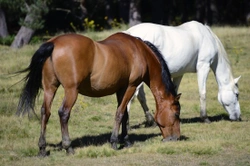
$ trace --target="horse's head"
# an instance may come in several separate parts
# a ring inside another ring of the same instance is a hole
[[[156,112],[155,119],[162,133],[163,137],[163,141],[175,141],[179,139],[180,137],[180,117],[179,119],[180,113],[180,106],[179,101],[181,94],[178,94],[177,96],[170,100],[165,100],[162,104],[158,111]]]
[[[219,102],[220,102],[229,114],[229,118],[232,120],[240,120],[240,113],[241,115],[240,109],[240,105],[238,99],[239,95],[238,84],[237,84],[240,77],[239,77],[235,79],[234,78],[234,83],[232,88],[227,89],[223,89],[219,90],[218,97]]]

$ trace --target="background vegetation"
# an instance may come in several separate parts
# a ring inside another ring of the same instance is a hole
[[[92,30],[102,31],[109,28],[118,27],[124,23],[132,26],[141,22],[152,22],[167,25],[178,25],[187,21],[194,20],[211,25],[250,25],[250,0],[163,0],[62,0],[4,0],[0,0],[0,44],[9,45],[14,48],[19,48],[28,43],[33,36],[42,38],[49,35],[53,36],[55,33],[62,32],[75,32],[88,30],[91,26]]]
[[[6,46],[0,45],[0,96],[1,100],[0,105],[0,161],[1,165],[38,165],[119,165],[199,165],[203,166],[222,165],[228,166],[239,165],[245,166],[250,164],[250,106],[249,102],[250,96],[250,62],[249,53],[250,33],[249,28],[243,27],[212,27],[213,31],[217,34],[223,43],[229,55],[235,77],[242,76],[239,82],[240,96],[240,102],[242,114],[242,122],[232,122],[228,120],[228,115],[217,100],[217,85],[212,73],[209,74],[207,92],[207,111],[213,123],[209,124],[200,123],[199,117],[199,101],[196,74],[185,74],[179,91],[182,92],[181,103],[181,119],[182,117],[181,129],[182,141],[174,142],[161,143],[162,137],[158,128],[144,128],[144,115],[138,101],[135,100],[131,107],[130,118],[130,124],[132,129],[129,132],[131,141],[134,143],[132,147],[123,149],[116,151],[110,148],[109,139],[111,132],[117,103],[114,95],[101,98],[91,98],[83,96],[79,96],[77,102],[74,106],[69,124],[70,135],[76,152],[74,156],[66,156],[65,151],[61,151],[59,146],[61,139],[60,126],[57,111],[63,99],[63,90],[60,88],[54,100],[52,110],[52,115],[49,121],[47,129],[47,139],[48,145],[47,150],[50,150],[50,156],[43,158],[36,157],[38,150],[37,144],[40,133],[40,122],[35,118],[30,119],[26,116],[22,118],[15,116],[16,109],[23,82],[16,84],[25,75],[11,76],[11,73],[25,68],[29,63],[31,57],[41,43],[28,45],[18,50],[13,50]],[[85,32],[84,34],[96,40],[101,40],[113,33],[123,29],[114,29],[101,32]],[[146,88],[148,104],[151,110],[154,111],[155,107],[154,101],[150,91]],[[40,97],[37,101],[36,110],[39,116],[42,99],[42,90]]]

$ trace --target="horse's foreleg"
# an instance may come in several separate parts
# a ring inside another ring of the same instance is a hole
[[[183,77],[183,75],[176,77],[173,78],[173,82],[175,86],[175,90],[177,94],[178,92],[179,86],[181,81]]]
[[[68,121],[70,117],[70,113],[73,106],[77,98],[77,94],[78,94],[76,90],[72,88],[73,89],[65,89],[65,95],[63,103],[61,107],[58,112],[60,119],[61,128],[62,136],[62,147],[66,150],[68,154],[74,154],[74,151],[72,147],[71,146],[71,141],[69,136],[68,127]]]
[[[122,132],[121,139],[124,140],[126,145],[130,145],[131,143],[128,141],[127,126],[128,115],[127,110],[126,108],[128,103],[133,95],[136,89],[136,87],[130,87],[125,90],[123,89],[119,91],[116,93],[118,104],[118,106],[115,117],[115,122],[110,140],[112,148],[116,150],[117,150],[118,137],[120,125],[122,122]]]
[[[200,101],[200,116],[203,121],[207,123],[210,123],[210,121],[207,116],[206,109],[206,83],[208,75],[210,69],[209,64],[199,63],[198,64],[198,68],[197,72],[198,80],[199,91]]]
[[[44,89],[44,101],[41,110],[41,131],[39,140],[38,144],[39,148],[39,154],[37,155],[44,157],[48,154],[46,151],[46,141],[45,137],[46,131],[46,126],[48,121],[51,114],[50,112],[51,106],[52,100],[53,102],[54,95],[56,91],[57,88],[53,88],[49,90]]]
[[[151,114],[148,107],[146,102],[146,98],[144,90],[144,87],[142,83],[141,86],[139,88],[139,92],[137,97],[143,109],[146,119],[146,126],[145,124],[146,128],[148,126],[155,126],[156,124],[154,120],[154,118]]]

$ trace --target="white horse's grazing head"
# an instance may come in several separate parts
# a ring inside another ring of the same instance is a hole
[[[239,77],[234,79],[234,84],[232,88],[228,89],[223,89],[219,90],[218,97],[219,102],[220,102],[229,114],[230,121],[231,120],[240,120],[240,114],[241,114],[239,101],[238,99],[239,95],[238,84],[238,80],[241,78]]]

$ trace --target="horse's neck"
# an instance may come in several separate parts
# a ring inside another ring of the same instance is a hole
[[[157,81],[151,81],[149,87],[155,99],[156,105],[156,109],[157,107],[156,111],[159,111],[157,110],[162,109],[161,107],[163,102],[167,101],[167,99],[171,98],[171,92],[169,92],[166,90],[164,85],[160,83],[161,80]]]
[[[212,70],[214,71],[215,75],[218,85],[219,89],[227,89],[232,87],[233,81],[233,77],[230,65],[227,59],[224,59],[226,58],[222,56],[224,55],[218,55],[217,64],[217,66],[212,66]]]

